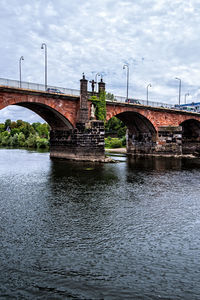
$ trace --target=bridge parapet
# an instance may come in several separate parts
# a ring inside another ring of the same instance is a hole
[[[60,87],[48,85],[46,89],[45,90],[45,85],[36,83],[32,83],[23,81],[20,83],[20,81],[8,79],[0,78],[0,86],[4,86],[14,88],[18,88],[26,90],[31,90],[38,91],[47,92],[55,94],[65,94],[75,96],[80,96],[80,90],[67,88]]]

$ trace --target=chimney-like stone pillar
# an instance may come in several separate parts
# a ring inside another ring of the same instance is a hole
[[[88,92],[87,90],[88,80],[85,79],[85,75],[83,73],[83,77],[80,81],[80,108],[79,112],[78,123],[84,124],[88,122],[89,121],[88,116]]]
[[[105,91],[105,82],[104,84],[102,77],[101,80],[98,84],[98,93],[100,94],[101,91]]]

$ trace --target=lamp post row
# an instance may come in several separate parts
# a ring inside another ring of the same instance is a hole
[[[44,49],[45,51],[45,73],[44,71],[45,77],[45,91],[47,88],[47,46],[44,42],[43,44],[42,42],[41,49]],[[23,59],[24,61],[24,57],[22,55],[19,60],[19,73],[20,89],[22,86],[22,72],[21,69],[22,71],[21,63]]]
[[[126,97],[128,103],[128,98],[129,82],[129,66],[130,65],[126,64],[124,66],[123,64],[123,69],[127,68],[127,78],[126,93]],[[181,98],[181,79],[177,77],[175,79],[179,81],[179,93],[178,98],[179,104],[180,106]],[[147,101],[147,106],[148,104],[148,91],[149,87],[152,87],[151,83],[149,83],[146,88],[147,90],[147,95],[146,99]],[[186,97],[189,96],[189,93],[186,93],[185,96],[185,105],[186,103]]]
[[[44,71],[45,77],[45,91],[47,88],[47,47],[46,43],[42,43],[41,47],[42,51],[44,48],[45,52],[45,73]],[[128,102],[129,81],[129,66],[128,64],[124,64],[123,67],[123,69],[127,68],[127,79],[126,94],[126,98]],[[21,63],[24,58],[22,55],[19,60],[19,69],[20,89],[21,87],[21,67]],[[179,98],[178,96],[179,101],[179,105],[180,105],[181,95],[181,79],[177,77],[175,79],[179,81]],[[149,87],[153,87],[152,86],[150,82],[147,86],[147,106],[148,104],[148,91]],[[97,82],[97,76],[101,76],[100,72],[95,75],[95,82]],[[189,93],[186,93],[185,96],[185,105],[186,103],[186,97],[189,96]]]

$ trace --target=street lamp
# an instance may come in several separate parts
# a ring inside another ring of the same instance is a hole
[[[185,105],[186,103],[186,97],[190,95],[189,92],[185,94]]]
[[[96,88],[96,93],[97,91],[97,77],[102,75],[99,73],[98,72],[95,76]]]
[[[148,104],[148,88],[153,86],[151,84],[150,82],[147,86],[147,106]]]
[[[129,68],[128,64],[125,64],[123,67],[123,69],[127,68],[127,95],[126,96],[128,102],[128,95],[129,81]]]
[[[47,88],[47,46],[44,42],[43,44],[42,42],[41,49],[45,49],[45,92]]]
[[[19,73],[20,85],[20,89],[21,87],[21,61],[25,59],[24,58],[22,55],[19,60]]]
[[[179,80],[179,104],[180,106],[181,94],[181,79],[176,77],[176,78],[174,79]]]

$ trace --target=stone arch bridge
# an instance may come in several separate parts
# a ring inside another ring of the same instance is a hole
[[[84,76],[80,81],[80,96],[75,96],[63,94],[57,94],[41,91],[17,88],[5,86],[0,86],[0,110],[10,105],[18,105],[30,109],[39,115],[49,124],[51,129],[50,138],[50,156],[55,157],[79,160],[104,161],[105,156],[104,149],[104,123],[93,118],[91,110],[92,103],[88,99],[89,93],[87,87],[88,83]],[[114,116],[120,119],[127,127],[127,153],[131,155],[164,155],[168,154],[172,155],[191,154],[200,151],[200,114],[160,107],[152,107],[139,104],[132,104],[107,101],[106,106],[107,113],[106,118],[108,120]],[[102,80],[99,83],[98,93],[105,89],[105,84]]]

